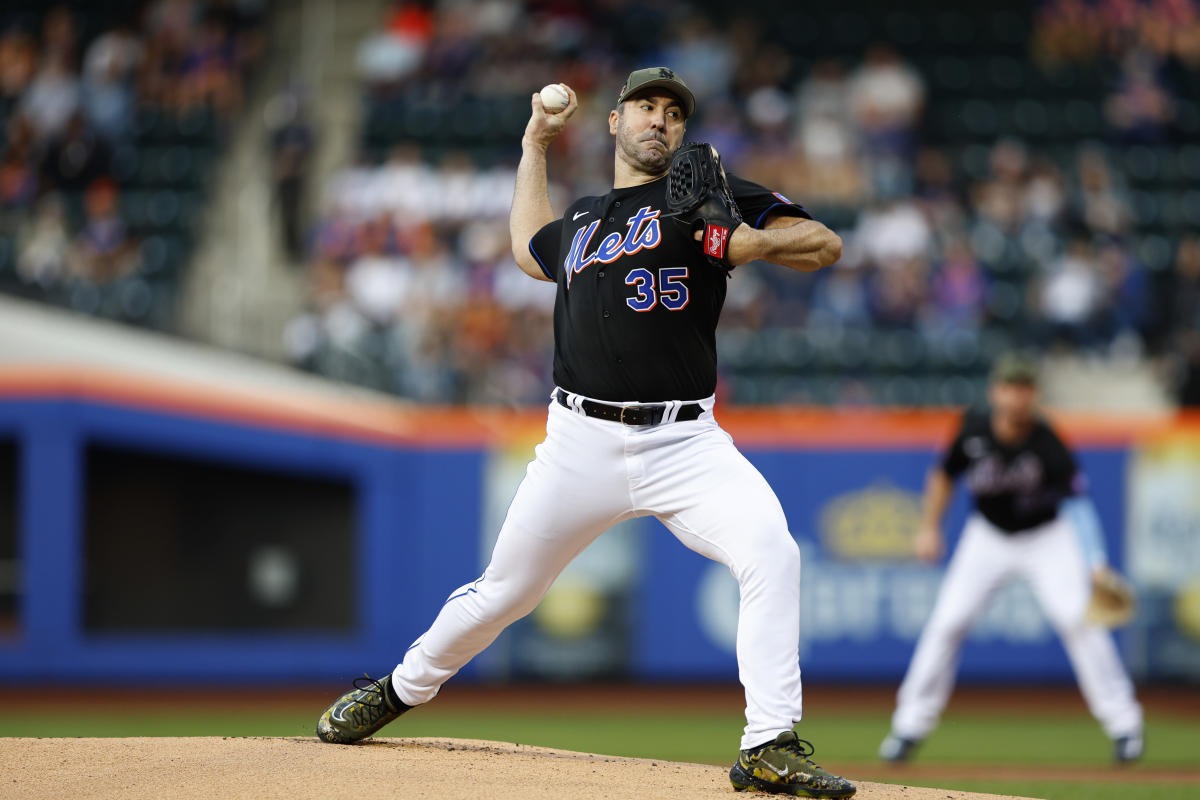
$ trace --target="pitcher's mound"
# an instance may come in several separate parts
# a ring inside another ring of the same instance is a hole
[[[549,798],[568,800],[636,800],[677,798],[695,800],[766,797],[733,793],[724,767],[596,755],[497,742],[439,739],[375,739],[356,746],[325,745],[314,738],[207,738],[0,739],[0,798],[91,800],[105,798],[127,800],[172,798],[271,799],[370,800],[388,798],[437,798],[441,800],[523,800]],[[856,798],[867,800],[980,800],[999,796],[859,782]]]

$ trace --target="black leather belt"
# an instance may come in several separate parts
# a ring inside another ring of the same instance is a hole
[[[584,414],[591,417],[632,426],[649,426],[661,423],[669,405],[662,403],[621,406],[582,399],[581,408]],[[688,403],[680,406],[675,422],[696,420],[704,411],[700,403]],[[568,399],[568,395],[563,389],[556,389],[555,396],[557,403],[569,409],[574,410]]]

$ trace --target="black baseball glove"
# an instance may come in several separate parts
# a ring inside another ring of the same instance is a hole
[[[703,229],[704,237],[701,243],[704,253],[714,265],[726,269],[731,267],[727,255],[728,240],[733,231],[742,221],[742,215],[735,201],[717,150],[708,143],[692,143],[680,147],[673,155],[667,179],[667,212],[663,217],[672,217],[687,225],[693,232]]]

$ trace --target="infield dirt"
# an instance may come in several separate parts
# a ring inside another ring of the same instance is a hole
[[[94,800],[161,800],[165,798],[279,799],[363,800],[409,798],[528,800],[532,798],[607,800],[654,800],[756,797],[765,795],[736,795],[729,786],[726,769],[715,766],[596,755],[507,743],[446,739],[375,739],[356,746],[330,746],[309,738],[206,738],[89,738],[67,739],[0,738],[0,798]],[[857,781],[859,800],[993,800],[1000,796]]]

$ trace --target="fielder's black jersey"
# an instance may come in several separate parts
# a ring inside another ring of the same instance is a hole
[[[717,376],[715,330],[726,295],[727,272],[709,263],[687,225],[673,219],[664,219],[666,179],[662,178],[642,185],[615,189],[605,196],[580,198],[560,218],[537,231],[528,246],[544,273],[558,284],[554,316],[555,349],[554,383],[569,391],[600,400],[651,402],[700,399],[714,394]],[[774,215],[812,218],[801,206],[756,184],[730,175],[730,185],[746,224],[760,228]]]
[[[990,408],[967,410],[960,429],[943,458],[941,467],[952,479],[962,475],[977,509],[989,522],[1006,532],[1019,532],[1056,519],[1060,501],[1083,490],[1084,479],[1072,454],[1044,419],[1037,419],[1028,437],[1020,445],[1010,446],[999,443],[992,429]]]

